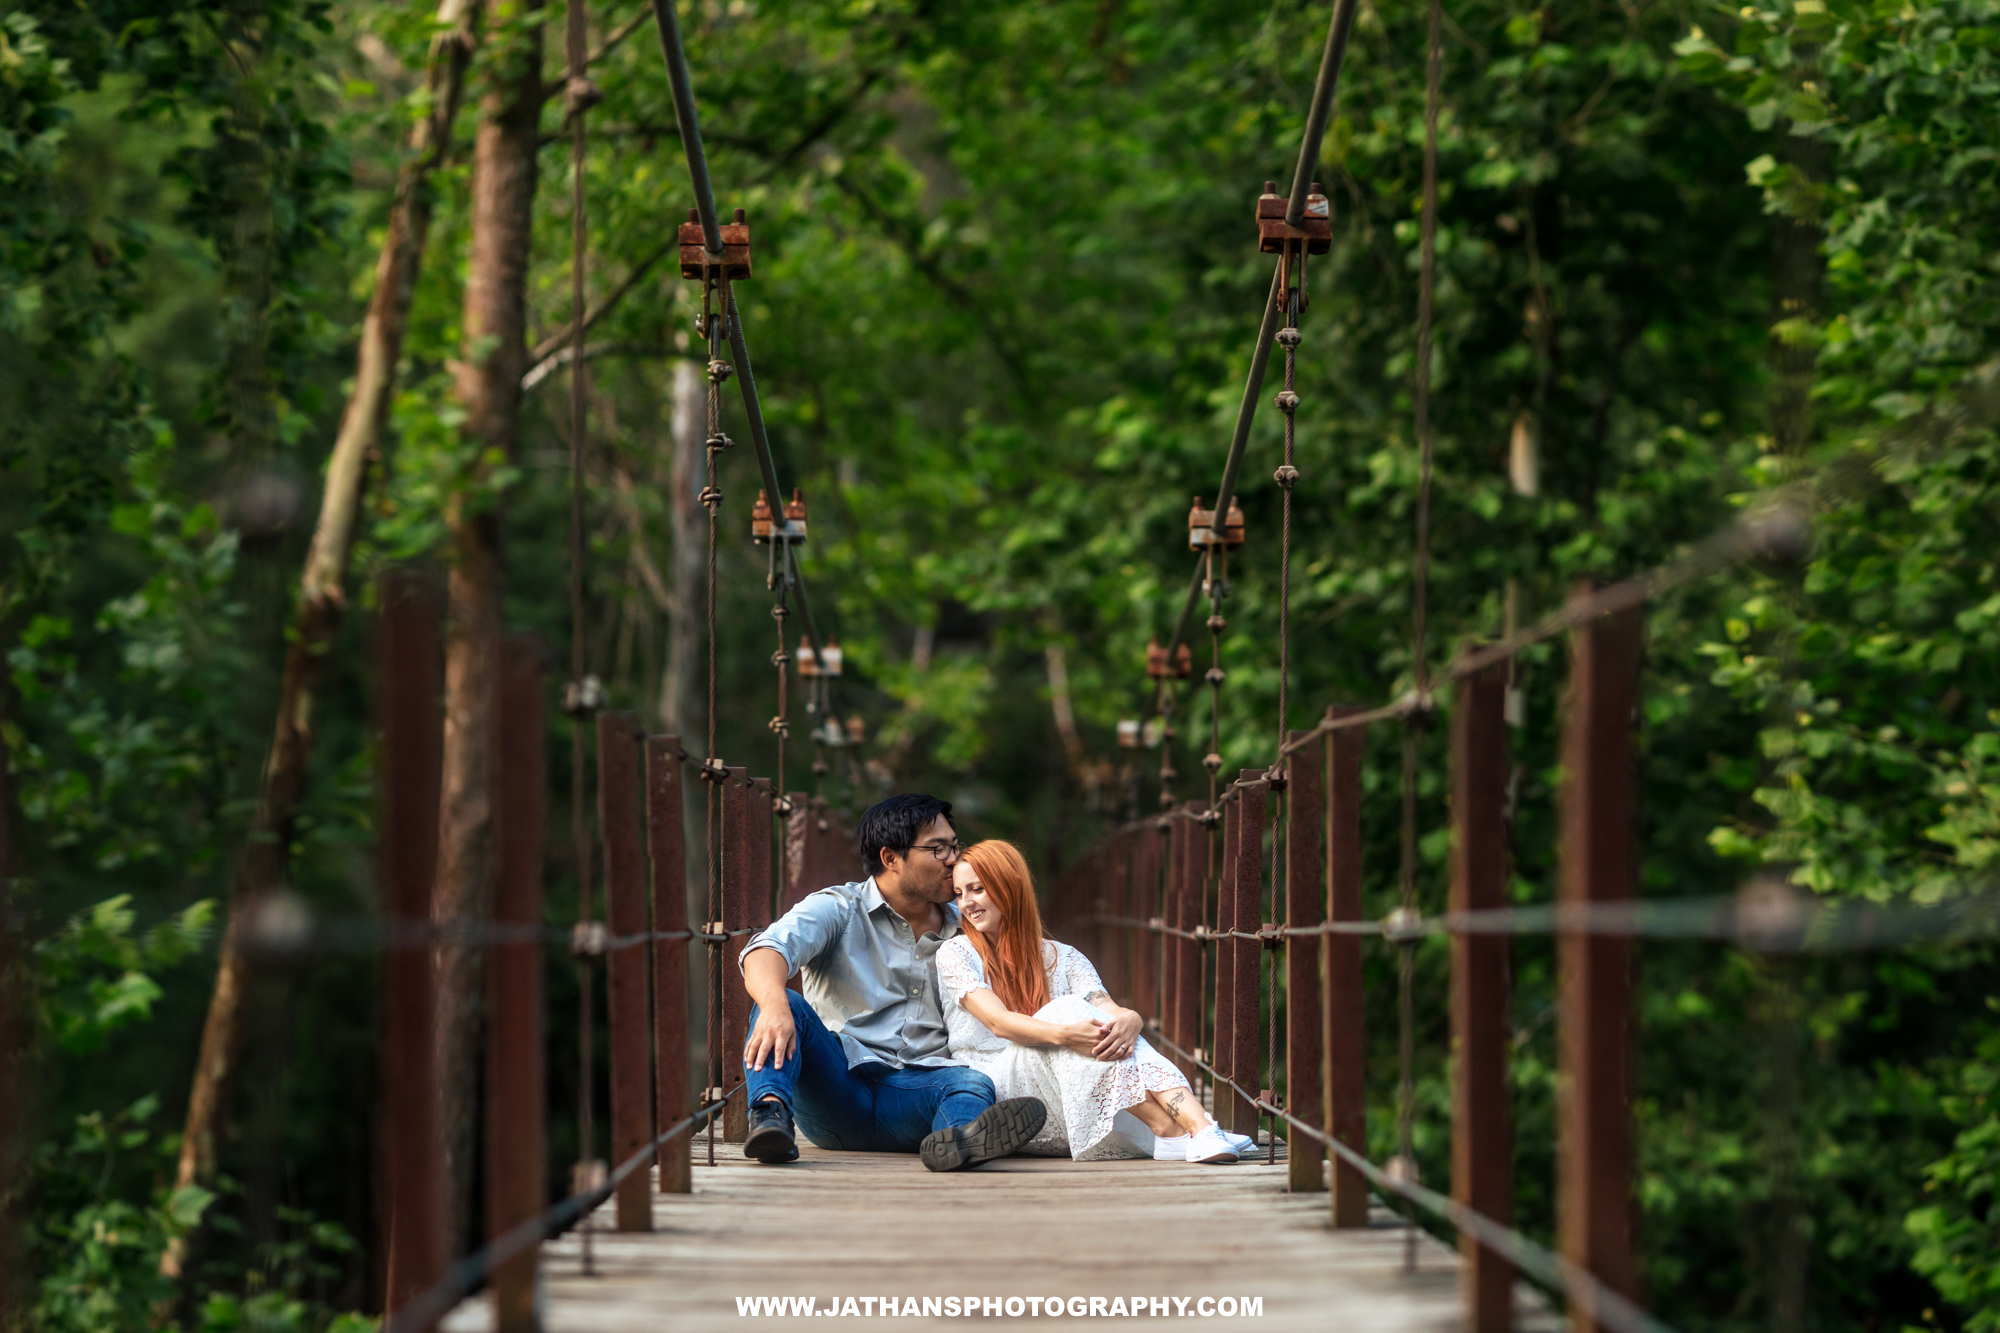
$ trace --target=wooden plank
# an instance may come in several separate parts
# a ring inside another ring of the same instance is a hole
[[[1330,1231],[1317,1200],[1284,1194],[1284,1165],[1197,1166],[1139,1161],[1091,1163],[1019,1158],[941,1177],[924,1171],[912,1155],[830,1153],[802,1144],[802,1161],[784,1168],[762,1167],[733,1154],[695,1172],[695,1194],[655,1196],[655,1233],[593,1237],[597,1277],[581,1276],[574,1232],[550,1244],[544,1270],[547,1333],[720,1333],[743,1328],[736,1297],[811,1297],[822,1312],[830,1300],[962,1298],[1095,1298],[1186,1300],[1190,1320],[1201,1297],[1262,1298],[1258,1328],[1280,1333],[1445,1333],[1458,1327],[1455,1254],[1427,1236],[1419,1238],[1415,1272],[1403,1271],[1405,1230],[1382,1209],[1367,1229]],[[918,1313],[879,1323],[883,1329],[963,1329],[961,1320]],[[909,1236],[940,1238],[926,1262],[895,1262],[889,1252]],[[1559,1328],[1532,1293],[1519,1295],[1523,1325],[1542,1333]],[[449,1333],[481,1333],[483,1303],[470,1303],[445,1324]],[[840,1327],[876,1327],[858,1314]],[[805,1328],[800,1315],[776,1325]]]

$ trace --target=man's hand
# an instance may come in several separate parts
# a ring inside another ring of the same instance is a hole
[[[1101,1039],[1105,1026],[1100,1020],[1093,1019],[1070,1024],[1059,1025],[1059,1046],[1086,1055],[1092,1055]]]
[[[1096,1059],[1108,1061],[1119,1060],[1132,1054],[1143,1021],[1137,1012],[1122,1008],[1108,1024],[1101,1025],[1101,1037],[1090,1052]]]
[[[788,1003],[775,1006],[760,1007],[756,1023],[746,1043],[744,1059],[747,1067],[753,1070],[762,1070],[767,1056],[771,1059],[774,1068],[783,1068],[787,1059],[797,1050],[797,1033]]]
[[[758,1008],[757,1020],[746,1042],[744,1058],[747,1069],[762,1071],[767,1057],[775,1068],[782,1068],[798,1049],[797,1035],[786,987],[789,969],[784,956],[771,947],[752,949],[743,958],[743,979],[748,994]]]

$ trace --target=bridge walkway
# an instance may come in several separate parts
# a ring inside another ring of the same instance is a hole
[[[1459,1329],[1458,1256],[1423,1232],[1416,1235],[1414,1270],[1405,1267],[1410,1231],[1380,1205],[1368,1229],[1334,1230],[1328,1223],[1325,1194],[1288,1194],[1282,1142],[1277,1161],[1210,1166],[1134,1161],[1084,1163],[1019,1157],[943,1176],[926,1172],[913,1156],[830,1152],[803,1145],[800,1162],[781,1168],[747,1162],[736,1146],[718,1142],[715,1168],[698,1143],[692,1194],[653,1196],[651,1233],[616,1233],[614,1204],[591,1216],[594,1276],[582,1273],[582,1238],[575,1229],[543,1248],[542,1277],[547,1333],[647,1333],[745,1329],[738,1297],[810,1297],[821,1314],[837,1300],[872,1298],[976,1297],[1121,1297],[1184,1298],[1188,1318],[1197,1319],[1202,1298],[1262,1298],[1254,1326],[1265,1333],[1428,1333]],[[840,1326],[899,1330],[966,1327],[963,1317],[852,1315]],[[492,1324],[485,1297],[468,1299],[442,1326],[447,1333],[485,1333]],[[1516,1327],[1550,1333],[1559,1326],[1535,1292],[1519,1288]],[[1004,1313],[977,1326],[1060,1323],[1071,1316],[1007,1318]],[[800,1326],[806,1315],[759,1317],[762,1326]]]

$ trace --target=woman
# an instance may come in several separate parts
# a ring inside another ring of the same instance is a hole
[[[1135,1155],[1131,1142],[1113,1131],[1119,1112],[1128,1111],[1154,1134],[1156,1159],[1227,1163],[1254,1149],[1252,1140],[1223,1132],[1193,1094],[1185,1077],[1139,1036],[1141,1016],[1112,1002],[1091,964],[1078,950],[1044,938],[1028,866],[1015,846],[991,839],[971,847],[954,870],[954,883],[963,932],[940,947],[936,959],[951,1055],[992,1078],[998,1097],[1036,1096],[1050,1111],[1042,1132],[1022,1152],[1090,1160]]]

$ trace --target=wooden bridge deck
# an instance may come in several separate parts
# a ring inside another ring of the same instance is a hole
[[[1415,1272],[1405,1272],[1406,1230],[1383,1209],[1370,1229],[1335,1231],[1327,1224],[1326,1196],[1287,1194],[1282,1161],[1224,1166],[1015,1158],[944,1176],[926,1172],[914,1156],[825,1152],[803,1144],[802,1161],[782,1168],[746,1162],[737,1146],[718,1143],[714,1169],[698,1143],[692,1195],[655,1196],[652,1233],[617,1235],[611,1204],[592,1218],[596,1275],[582,1275],[580,1237],[573,1231],[545,1247],[543,1269],[547,1333],[626,1333],[743,1328],[738,1296],[813,1296],[822,1311],[833,1297],[1025,1296],[1263,1297],[1259,1329],[1363,1333],[1458,1329],[1457,1255],[1420,1233]],[[469,1300],[443,1324],[447,1333],[483,1333],[491,1323],[484,1296]],[[965,1324],[951,1318],[853,1318],[842,1325],[914,1330]],[[1551,1330],[1558,1326],[1534,1293],[1519,1288],[1520,1328]],[[763,1317],[764,1325],[803,1325],[802,1315]]]

